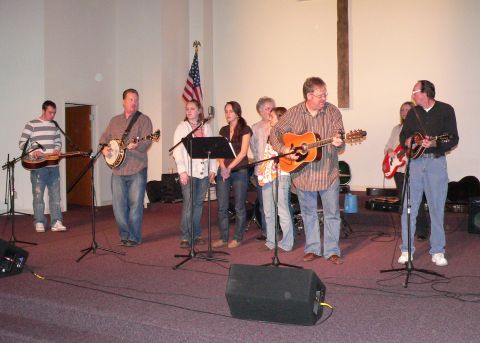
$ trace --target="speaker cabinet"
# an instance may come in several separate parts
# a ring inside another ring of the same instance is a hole
[[[260,266],[238,265],[233,264],[230,268],[226,291],[226,296],[231,314],[234,318],[304,325],[314,325],[322,315],[323,307],[319,304],[324,301],[326,288],[317,276],[312,270],[289,268],[282,268],[270,266]]]
[[[21,273],[26,262],[28,256],[28,252],[9,243],[3,240],[0,240],[0,277],[10,276]]]
[[[468,226],[468,232],[471,233],[480,234],[480,197],[473,197],[469,198],[469,205]]]

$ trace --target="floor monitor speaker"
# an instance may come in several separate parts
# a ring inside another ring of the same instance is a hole
[[[6,241],[0,239],[0,277],[10,276],[21,273],[26,262],[28,256],[28,252]]]
[[[469,205],[468,226],[468,231],[469,233],[473,233],[480,234],[480,197],[471,197],[473,198],[469,198]]]
[[[231,314],[234,318],[305,325],[314,325],[322,315],[323,308],[321,304],[325,298],[325,286],[313,271],[307,269],[285,268],[267,266],[233,265],[230,268],[226,291],[226,296]]]

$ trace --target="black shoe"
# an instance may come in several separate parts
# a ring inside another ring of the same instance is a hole
[[[262,234],[258,236],[255,238],[257,241],[266,241],[267,237]]]
[[[128,240],[124,245],[127,247],[134,247],[139,245],[140,244],[135,241]]]
[[[427,240],[427,239],[426,235],[417,235],[417,241],[423,241]]]
[[[123,240],[123,239],[117,244],[120,246],[125,246],[128,241],[127,240]]]

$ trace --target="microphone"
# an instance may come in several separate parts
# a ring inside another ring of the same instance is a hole
[[[215,108],[213,106],[209,106],[208,109],[208,114],[209,116],[207,118],[203,119],[203,124],[207,123],[209,121],[214,118],[215,114]]]
[[[34,142],[38,147],[39,148],[43,151],[47,150],[46,149],[43,145],[36,141]]]
[[[209,117],[212,117],[212,119],[215,115],[215,108],[213,106],[209,106],[208,109],[208,113]]]

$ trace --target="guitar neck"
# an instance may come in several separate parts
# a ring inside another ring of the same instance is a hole
[[[307,147],[308,149],[321,147],[331,143],[333,142],[333,138],[334,137],[318,141],[307,145]]]

